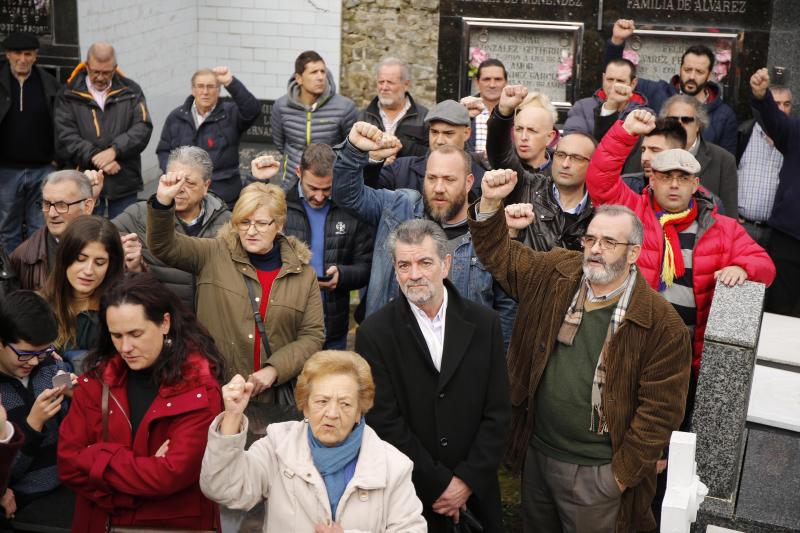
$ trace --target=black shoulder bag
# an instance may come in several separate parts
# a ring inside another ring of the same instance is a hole
[[[262,345],[268,358],[272,356],[264,323],[259,310],[259,304],[255,299],[253,287],[253,280],[245,275],[243,275],[247,289],[249,298],[252,305],[253,314],[260,337]],[[281,385],[272,387],[275,395],[275,404],[282,406],[296,407],[294,395],[294,379],[291,379]]]

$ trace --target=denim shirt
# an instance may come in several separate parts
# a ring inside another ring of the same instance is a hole
[[[384,247],[389,235],[398,225],[407,220],[425,218],[422,195],[418,191],[407,189],[390,190],[370,188],[363,183],[363,171],[368,162],[368,156],[346,141],[338,152],[333,171],[332,201],[356,217],[377,228],[366,306],[366,315],[375,312],[399,294],[391,253]],[[517,306],[516,302],[502,290],[476,256],[470,234],[466,233],[455,247],[449,278],[461,295],[468,299],[494,309],[499,313],[506,348],[510,337]]]

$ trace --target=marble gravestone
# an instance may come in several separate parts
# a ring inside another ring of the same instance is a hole
[[[36,64],[45,68],[61,81],[66,81],[73,69],[81,61],[78,34],[77,0],[1,0],[0,5],[0,40],[4,39],[8,34],[17,31],[27,31],[36,34],[40,41],[39,56]]]
[[[668,79],[678,72],[677,65],[686,46],[697,43],[707,44],[724,59],[728,50],[731,56],[722,80],[725,101],[733,106],[743,118],[750,113],[745,97],[749,94],[749,74],[767,63],[770,41],[770,30],[774,20],[773,3],[779,0],[474,0],[441,0],[437,99],[458,98],[474,90],[467,80],[469,50],[475,42],[467,22],[470,18],[511,20],[553,25],[566,23],[579,24],[582,29],[580,39],[574,46],[575,69],[572,79],[563,87],[553,87],[552,74],[558,67],[556,54],[544,53],[535,58],[537,72],[545,75],[544,79],[509,78],[511,83],[537,82],[541,90],[564,92],[570,103],[594,93],[601,85],[601,76],[604,69],[605,46],[615,19],[630,18],[636,21],[638,31],[628,46],[638,54],[643,76],[652,79]],[[539,36],[552,49],[556,33],[545,37]],[[521,29],[527,33],[532,47],[536,30]]]

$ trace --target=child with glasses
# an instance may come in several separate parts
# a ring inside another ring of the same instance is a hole
[[[23,432],[25,443],[12,465],[9,487],[0,498],[0,531],[10,528],[10,521],[34,501],[44,497],[49,501],[72,498],[68,490],[60,487],[56,463],[56,453],[60,423],[66,414],[71,392],[63,385],[54,387],[53,378],[66,370],[64,364],[55,358],[54,342],[57,336],[57,322],[49,304],[33,291],[14,291],[4,299],[0,308],[0,393],[9,421]]]

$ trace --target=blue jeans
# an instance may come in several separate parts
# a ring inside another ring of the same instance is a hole
[[[24,240],[41,227],[44,223],[43,213],[37,204],[41,199],[41,184],[45,175],[55,170],[53,166],[48,164],[40,167],[26,168],[20,168],[0,167],[0,240],[9,254]]]
[[[101,198],[99,202],[99,207],[95,209],[94,214],[104,216],[110,220],[111,220],[119,215],[128,207],[139,201],[136,193],[113,200],[109,200],[106,198]]]

